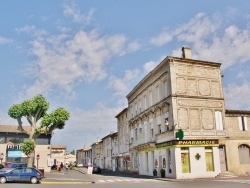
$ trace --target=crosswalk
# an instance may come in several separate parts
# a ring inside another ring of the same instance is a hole
[[[227,179],[223,180],[218,180],[216,181],[221,181],[235,183],[248,184],[250,185],[250,180],[242,179],[234,179],[236,180],[232,179]]]
[[[152,179],[148,179],[132,178],[111,178],[109,179],[99,179],[94,182],[99,183],[111,183],[126,182],[136,183],[147,182],[157,182],[156,180]]]

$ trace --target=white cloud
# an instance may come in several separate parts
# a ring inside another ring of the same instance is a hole
[[[161,61],[150,61],[146,63],[143,65],[143,66],[145,74],[146,74],[153,70],[160,62]]]
[[[2,44],[6,44],[12,42],[12,40],[8,38],[5,38],[0,36],[0,46]]]
[[[19,33],[26,32],[24,33],[31,34],[36,37],[44,35],[48,34],[47,33],[46,31],[42,29],[38,29],[36,26],[32,25],[25,25],[25,26],[18,28],[16,28],[16,31]]]
[[[57,89],[64,92],[68,95],[74,96],[74,88],[80,83],[84,81],[90,83],[104,79],[106,75],[105,65],[112,56],[119,55],[124,55],[138,49],[139,45],[136,41],[131,41],[126,37],[124,35],[102,36],[95,30],[87,32],[83,30],[79,30],[73,35],[59,34],[55,36],[37,36],[29,43],[31,44],[30,53],[34,58],[34,60],[26,70],[27,70],[28,75],[32,75],[35,80],[33,85],[27,88],[26,93],[30,96],[40,93],[45,93],[53,89]],[[23,27],[22,31],[38,31],[33,27]]]
[[[107,135],[108,133],[117,131],[117,121],[115,115],[119,113],[121,109],[112,108],[108,108],[108,107],[101,104],[97,104],[95,108],[89,110],[75,109],[75,108],[70,110],[71,116],[68,122],[67,121],[64,130],[56,130],[54,136],[53,134],[53,139],[52,144],[63,144],[72,143],[67,147],[71,148],[80,149],[85,145],[90,146],[98,138],[100,139]],[[72,142],[72,138],[74,138],[74,142]]]
[[[250,90],[250,83],[248,82],[244,82],[243,84],[239,84],[237,83],[231,84],[225,87],[224,91],[225,93],[225,103],[226,109],[231,109],[236,110],[234,109],[240,110],[244,110],[242,109],[249,110],[250,108],[250,100],[249,96]]]
[[[63,12],[65,16],[69,16],[72,17],[74,23],[75,22],[81,22],[83,24],[89,24],[91,20],[92,16],[94,12],[94,10],[93,9],[88,12],[87,15],[82,14],[80,10],[78,9],[76,4],[74,2],[71,2],[67,3],[66,5],[66,2],[63,6],[64,9]]]
[[[109,79],[109,86],[113,88],[115,90],[114,95],[118,95],[122,97],[124,97],[128,94],[132,87],[135,82],[135,79],[136,81],[139,74],[139,70],[137,69],[134,70],[126,70],[123,78],[117,78],[119,77],[111,76]]]
[[[245,28],[240,28],[235,25],[225,25],[224,23],[226,18],[221,17],[220,15],[216,14],[210,17],[205,15],[204,13],[199,13],[192,19],[188,22],[172,30],[164,31],[157,36],[152,39],[153,43],[154,44],[159,46],[167,43],[171,40],[165,40],[162,37],[174,39],[183,44],[192,48],[193,58],[204,59],[208,61],[213,61],[222,63],[222,68],[224,69],[238,63],[242,63],[246,62],[250,60],[249,46],[250,42],[250,28],[247,23]],[[173,51],[173,54],[179,56],[179,50],[177,51]]]

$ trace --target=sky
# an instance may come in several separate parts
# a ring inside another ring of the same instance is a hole
[[[70,112],[70,117],[63,130],[55,130],[52,139],[52,145],[65,145],[68,152],[88,146],[112,132],[117,132],[117,121],[115,116],[128,106],[126,96],[141,79],[167,56],[181,57],[181,48],[184,46],[192,48],[192,58],[221,63],[221,69],[223,76],[223,86],[226,109],[243,110],[250,110],[250,11],[250,4],[248,0],[230,0],[224,1],[212,0],[208,1],[192,0],[119,0],[35,0],[9,0],[0,2],[0,71],[1,86],[0,105],[0,125],[17,125],[17,121],[8,116],[8,109],[13,105],[41,94],[50,102],[50,112],[61,106]]]

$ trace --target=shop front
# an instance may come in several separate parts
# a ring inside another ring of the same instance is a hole
[[[218,149],[219,144],[218,140],[173,140],[167,142],[156,144],[156,148],[154,152],[155,163],[155,167],[159,175],[163,170],[165,173],[165,177],[177,179],[203,178],[215,177],[221,172],[220,170],[219,147]]]

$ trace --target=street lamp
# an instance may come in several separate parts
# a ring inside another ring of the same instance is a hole
[[[0,159],[2,165],[2,161],[4,157],[4,154],[2,153],[0,155]]]
[[[40,158],[40,155],[38,154],[36,155],[37,165],[37,170],[38,168],[38,162]]]

